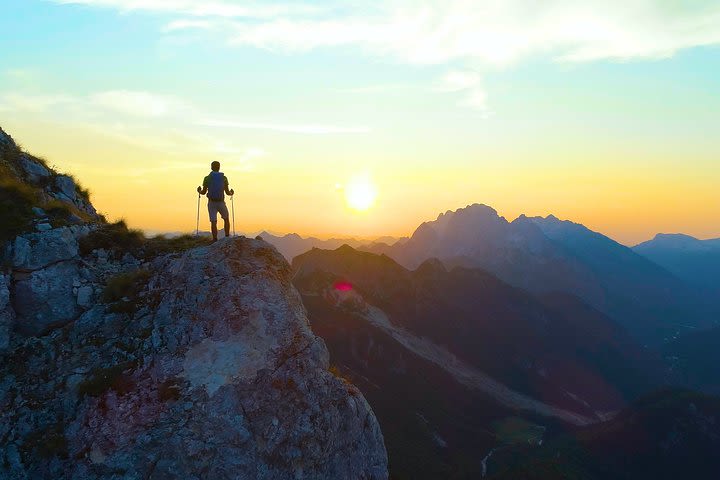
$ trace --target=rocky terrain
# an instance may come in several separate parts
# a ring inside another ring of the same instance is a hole
[[[274,248],[260,239],[232,238],[210,245],[185,239],[176,241],[148,240],[118,224],[109,225],[93,209],[87,194],[69,177],[57,174],[40,160],[20,151],[9,136],[0,130],[0,214],[3,218],[2,271],[0,275],[0,478],[111,479],[327,479],[387,479],[387,455],[378,422],[359,389],[329,371],[328,352],[323,341],[311,332],[301,300],[291,283],[291,268]]]

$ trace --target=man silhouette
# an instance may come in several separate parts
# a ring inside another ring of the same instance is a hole
[[[227,177],[220,171],[220,163],[214,160],[211,164],[211,171],[209,175],[204,178],[202,186],[197,187],[197,192],[202,195],[207,194],[208,200],[208,209],[213,241],[217,241],[218,232],[217,229],[217,215],[220,214],[224,222],[224,227],[225,237],[229,237],[230,228],[228,210],[224,200],[224,195],[234,195],[234,190],[229,189],[229,183]]]

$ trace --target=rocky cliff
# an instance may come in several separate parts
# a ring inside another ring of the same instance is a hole
[[[310,329],[300,297],[292,285],[290,267],[273,247],[261,240],[240,237],[169,254],[144,255],[101,246],[96,235],[108,227],[89,204],[59,197],[78,218],[57,225],[44,221],[42,205],[2,247],[3,270],[0,274],[0,478],[227,479],[387,479],[387,457],[377,419],[357,388],[330,373],[327,347]],[[32,187],[40,203],[43,192],[54,192],[54,182],[29,182],[30,169],[2,157],[3,179]],[[19,188],[4,182],[0,189]],[[28,156],[33,165],[46,166]]]

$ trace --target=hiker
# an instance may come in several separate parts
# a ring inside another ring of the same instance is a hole
[[[197,186],[197,192],[202,195],[207,194],[208,200],[208,209],[213,241],[217,241],[218,232],[217,229],[217,213],[223,218],[225,237],[229,237],[230,229],[228,210],[224,200],[224,195],[234,196],[234,190],[230,189],[227,177],[220,170],[220,162],[214,160],[211,164],[211,171],[209,175],[204,178],[202,187]]]

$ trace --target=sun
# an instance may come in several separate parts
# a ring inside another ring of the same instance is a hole
[[[352,178],[345,188],[345,195],[348,206],[353,209],[359,211],[365,211],[372,207],[377,197],[377,189],[371,178],[366,175],[360,175]]]

